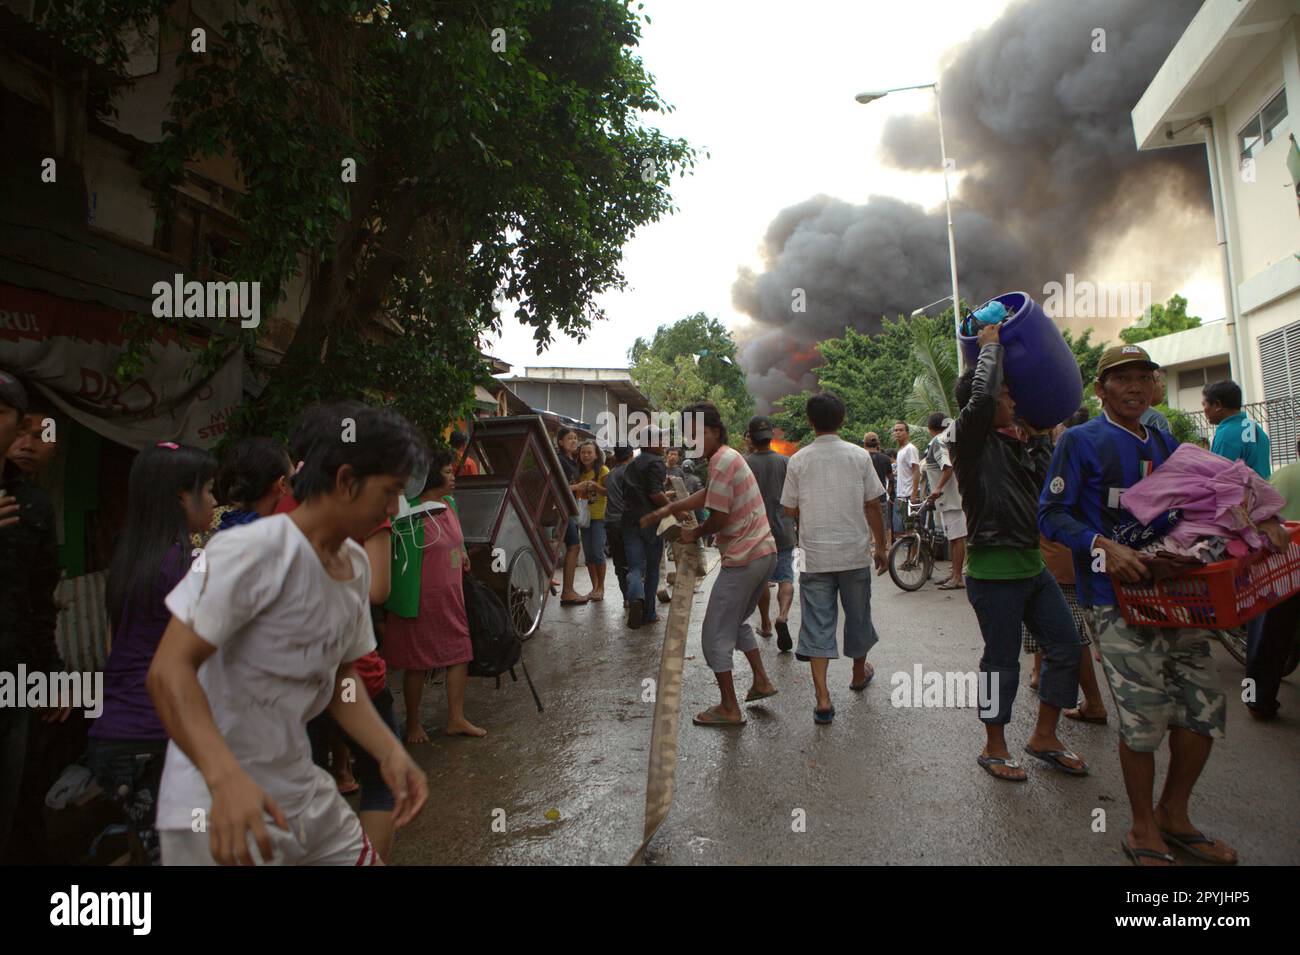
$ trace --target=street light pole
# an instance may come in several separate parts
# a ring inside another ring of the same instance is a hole
[[[901,87],[878,91],[871,91],[858,94],[855,99],[860,103],[867,104],[890,93],[918,89],[933,89],[935,96],[945,191],[945,202],[950,263],[950,274],[954,315],[954,339],[957,356],[956,369],[960,372],[963,364],[960,337],[960,303],[957,274],[954,227],[953,225],[949,179],[949,166],[942,123],[940,88],[938,81],[932,83]]]
[[[947,221],[947,232],[950,261],[950,272],[954,318],[954,338],[957,356],[955,368],[960,375],[963,364],[960,337],[960,303],[957,272],[954,229],[952,215],[949,181],[949,163],[947,158],[942,121],[941,101],[939,84],[936,80],[934,85],[935,99],[939,132],[945,191],[945,201]]]

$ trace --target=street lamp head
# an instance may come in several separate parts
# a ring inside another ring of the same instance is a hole
[[[868,91],[857,94],[855,98],[858,103],[863,104],[867,104],[884,96],[887,95],[888,91]]]

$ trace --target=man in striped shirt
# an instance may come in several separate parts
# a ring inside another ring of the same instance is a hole
[[[707,507],[711,514],[702,526],[684,529],[680,540],[686,543],[715,533],[723,567],[711,591],[701,634],[704,658],[716,676],[722,702],[696,715],[693,722],[702,726],[738,726],[746,722],[737,700],[731,672],[735,650],[743,652],[750,665],[754,679],[744,701],[748,703],[774,696],[778,692],[766,674],[752,626],[746,622],[754,612],[776,565],[776,544],[771,532],[760,488],[742,454],[727,445],[727,432],[715,405],[700,402],[683,410],[684,430],[702,429],[702,435],[693,435],[709,462],[708,486],[682,500],[656,510],[642,519],[642,526],[656,524],[666,516]]]

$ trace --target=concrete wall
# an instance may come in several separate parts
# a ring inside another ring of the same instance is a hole
[[[1293,190],[1285,188],[1290,180],[1285,161],[1289,146],[1287,133],[1300,130],[1300,77],[1288,78],[1284,69],[1287,60],[1297,56],[1296,18],[1292,18],[1273,49],[1248,78],[1224,103],[1225,137],[1229,137],[1234,161],[1224,169],[1231,173],[1229,188],[1235,203],[1240,243],[1237,251],[1240,269],[1237,282],[1243,283],[1285,257],[1290,257],[1300,249],[1300,220]],[[1255,148],[1254,182],[1244,178],[1240,164],[1237,137],[1244,125],[1285,86],[1288,114],[1280,133],[1266,146]]]

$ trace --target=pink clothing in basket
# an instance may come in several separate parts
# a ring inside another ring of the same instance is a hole
[[[1236,557],[1266,547],[1266,537],[1255,525],[1279,514],[1285,502],[1281,494],[1242,461],[1232,461],[1190,443],[1184,443],[1162,464],[1147,476],[1122,493],[1119,504],[1145,525],[1172,508],[1182,509],[1183,517],[1165,539],[1188,548],[1203,536],[1227,537],[1229,554]]]

